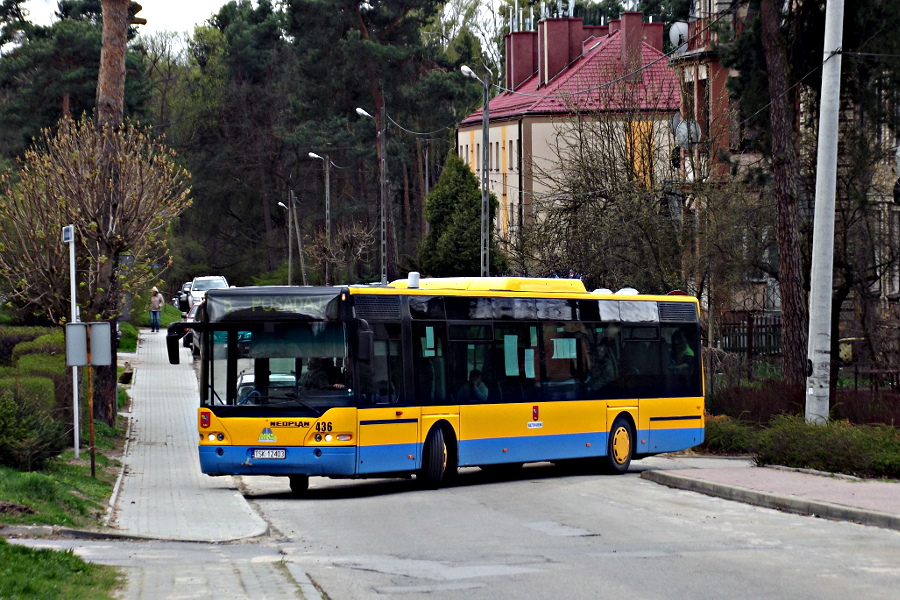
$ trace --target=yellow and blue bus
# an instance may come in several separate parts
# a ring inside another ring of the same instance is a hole
[[[411,273],[409,278],[380,286],[293,287],[279,286],[210,290],[191,329],[200,339],[199,457],[204,474],[287,476],[295,494],[307,490],[310,476],[345,478],[414,476],[435,488],[455,477],[459,468],[510,466],[543,461],[577,461],[613,474],[626,472],[632,459],[690,448],[704,441],[703,373],[700,358],[699,306],[696,298],[683,295],[643,296],[632,290],[587,292],[580,280],[506,277],[421,278]],[[167,338],[170,362],[179,362],[179,341],[186,324],[170,325]]]

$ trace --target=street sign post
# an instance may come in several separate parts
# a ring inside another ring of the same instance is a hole
[[[111,365],[112,358],[111,326],[109,322],[93,322],[87,323],[80,322],[66,324],[66,354],[67,366],[87,366],[87,391],[90,439],[91,471],[92,477],[95,477],[95,439],[93,409],[93,396],[92,367]]]

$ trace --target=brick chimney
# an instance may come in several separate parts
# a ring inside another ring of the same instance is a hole
[[[591,37],[601,39],[609,34],[609,26],[607,25],[605,26],[584,26],[584,34],[585,40]]]
[[[642,64],[642,48],[644,33],[642,19],[643,16],[641,12],[626,12],[621,15],[621,42],[622,62],[624,70],[629,73],[638,70]],[[640,72],[629,78],[630,81],[639,81],[642,79]]]
[[[568,19],[560,19],[548,18],[538,22],[538,63],[539,85],[545,85],[557,75],[565,69],[569,61],[569,34]]]
[[[663,37],[664,23],[660,22],[654,22],[652,23],[643,23],[644,41],[655,49],[661,52],[663,51]]]
[[[518,31],[506,34],[506,88],[514,90],[532,76],[537,69],[537,31]]]

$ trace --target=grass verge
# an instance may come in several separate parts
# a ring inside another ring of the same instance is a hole
[[[0,598],[39,598],[43,600],[54,600],[103,599],[112,598],[112,592],[122,583],[123,577],[117,569],[107,566],[89,563],[76,556],[70,551],[63,552],[43,549],[33,549],[9,543],[0,538]]]
[[[71,450],[50,461],[45,469],[28,473],[0,466],[0,525],[53,525],[83,529],[92,529],[100,526],[106,514],[107,505],[121,465],[101,451],[95,451],[95,477],[91,477],[90,451],[85,442],[77,461]],[[69,551],[38,550],[7,543],[0,537],[0,599],[12,598],[69,599],[110,599],[125,579],[122,572],[115,568],[86,562]],[[96,448],[115,453],[124,443],[123,432],[98,422],[95,432]]]

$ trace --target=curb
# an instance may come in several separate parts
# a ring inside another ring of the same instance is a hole
[[[707,495],[802,515],[813,516],[834,520],[854,522],[861,524],[900,531],[900,515],[896,515],[797,497],[781,495],[732,485],[728,485],[665,472],[660,470],[649,470],[641,473],[641,478],[670,487],[702,493]]]
[[[222,539],[205,539],[175,538],[121,533],[112,531],[98,531],[74,529],[65,527],[44,525],[32,526],[6,525],[8,526],[0,526],[0,537],[5,538],[64,538],[86,540],[101,540],[134,541],[146,542],[152,541],[208,544],[217,544],[239,542],[263,536],[269,533],[268,524],[262,530],[244,536]]]

